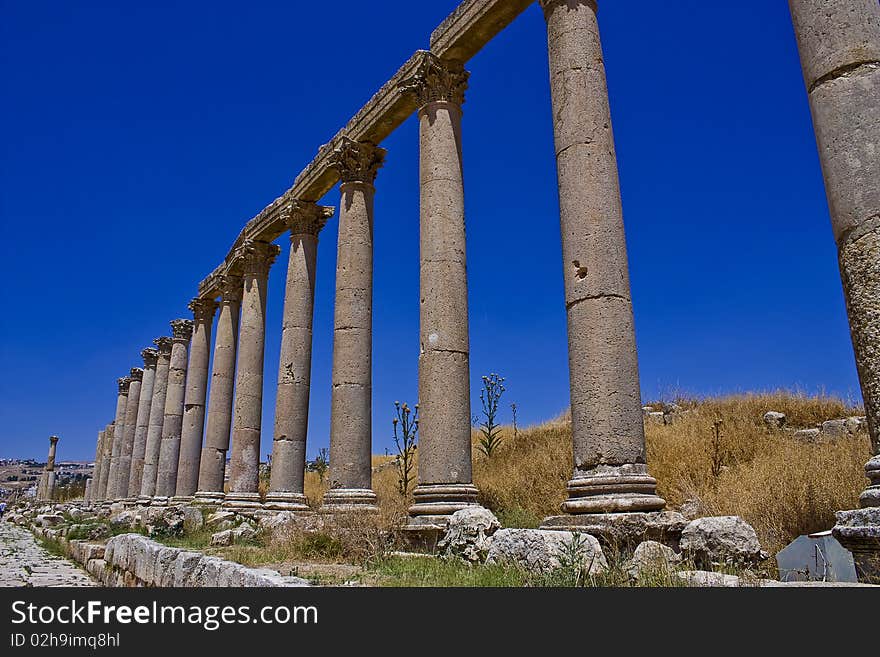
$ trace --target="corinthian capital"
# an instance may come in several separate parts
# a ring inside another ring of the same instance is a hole
[[[173,339],[178,340],[189,341],[192,335],[194,324],[192,320],[186,319],[175,319],[170,322],[172,330]]]
[[[236,251],[233,261],[233,266],[236,272],[240,271],[243,275],[251,277],[266,278],[271,267],[280,252],[280,247],[270,243],[251,239],[247,239]]]
[[[193,313],[196,322],[203,323],[211,323],[218,304],[211,298],[206,298],[196,297],[189,302],[188,307]]]
[[[170,356],[171,351],[173,343],[172,338],[165,336],[159,337],[153,340],[154,344],[156,344],[158,348],[158,352],[160,357],[165,357]]]
[[[431,53],[425,52],[414,74],[400,83],[400,87],[403,91],[414,94],[417,98],[419,107],[423,107],[431,102],[446,101],[460,105],[464,103],[465,92],[468,85],[469,74],[463,67],[445,63]]]
[[[118,390],[119,394],[126,395],[128,394],[131,381],[130,377],[117,378]]]
[[[223,303],[236,302],[241,302],[243,294],[243,282],[241,276],[229,273],[221,276],[219,287]]]
[[[342,183],[357,182],[373,184],[379,169],[383,164],[387,151],[369,142],[359,142],[343,136],[335,147],[330,157],[330,165],[338,170]]]
[[[142,381],[144,372],[142,368],[130,368],[130,377],[131,381],[138,381],[138,382]]]
[[[316,237],[335,212],[335,208],[328,206],[320,206],[315,203],[293,199],[284,206],[281,211],[281,219],[292,235],[308,235]]]
[[[158,350],[154,348],[146,348],[141,351],[141,355],[144,361],[145,368],[150,368],[156,366],[159,354]]]

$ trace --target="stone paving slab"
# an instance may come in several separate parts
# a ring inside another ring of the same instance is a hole
[[[39,545],[31,532],[8,522],[0,522],[0,587],[86,587],[99,586],[95,580],[71,561],[50,553]]]

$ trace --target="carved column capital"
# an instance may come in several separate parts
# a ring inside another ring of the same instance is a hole
[[[296,235],[308,235],[316,237],[336,211],[332,206],[320,206],[315,203],[293,199],[281,209],[281,218],[292,237]]]
[[[241,276],[229,273],[221,275],[219,286],[222,303],[237,302],[241,302],[243,293],[243,281]]]
[[[164,335],[163,337],[159,337],[153,340],[154,344],[156,344],[158,348],[158,353],[160,357],[165,356],[170,356],[171,351],[173,343],[173,339]]]
[[[144,361],[145,368],[150,368],[156,366],[159,355],[159,351],[154,348],[146,348],[141,351],[141,355]]]
[[[173,340],[178,341],[178,340],[189,341],[192,335],[194,324],[192,320],[186,319],[175,319],[170,322],[171,328],[172,328]]]
[[[130,378],[132,382],[136,381],[141,382],[143,378],[144,371],[140,368],[130,368]]]
[[[268,277],[269,270],[280,252],[280,247],[267,242],[248,239],[236,250],[231,267],[235,273],[241,272],[244,276],[262,278],[264,279]]]
[[[343,184],[356,182],[373,184],[379,169],[383,166],[386,150],[369,142],[359,142],[343,136],[335,146],[330,157],[330,165],[338,171]]]
[[[565,7],[570,11],[576,9],[577,6],[582,5],[590,7],[594,12],[598,11],[597,0],[539,0],[539,4],[546,19],[554,9],[558,7]]]
[[[131,381],[132,380],[128,377],[117,378],[118,390],[119,394],[126,395],[128,394]]]
[[[59,437],[54,435],[49,437],[50,445],[56,445],[59,440]]]
[[[444,101],[462,105],[465,99],[465,92],[468,86],[469,73],[461,66],[447,64],[431,53],[425,53],[414,74],[400,83],[400,88],[404,91],[415,95],[420,108],[432,102]]]
[[[218,306],[215,300],[211,298],[206,298],[196,297],[189,302],[188,307],[193,313],[195,321],[201,323],[211,323],[215,312]]]

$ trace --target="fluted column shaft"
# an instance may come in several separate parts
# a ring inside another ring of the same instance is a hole
[[[324,506],[329,509],[345,509],[352,506],[374,507],[377,500],[372,488],[371,447],[371,424],[373,228],[373,183],[386,151],[371,144],[344,139],[336,148],[333,161],[342,179],[337,257],[331,404],[330,447],[330,489],[324,497]]]
[[[874,455],[865,468],[871,483],[860,499],[861,507],[880,507],[880,117],[880,4],[875,0],[789,0],[809,99],[831,216],[856,362]]]
[[[158,351],[149,347],[141,352],[144,363],[143,377],[140,392],[130,470],[127,498],[133,501],[138,498],[141,488],[149,420],[151,410],[153,389],[155,384],[156,367],[158,356]]]
[[[469,347],[465,223],[461,132],[462,110],[468,75],[462,68],[447,65],[432,57],[426,57],[416,75],[403,84],[418,96],[420,155],[420,268],[419,447],[418,484],[414,492],[414,504],[410,509],[411,523],[417,525],[443,525],[447,516],[462,508],[476,504],[477,489],[472,485]]]
[[[175,498],[175,502],[186,502],[191,500],[197,489],[205,419],[205,408],[207,393],[211,337],[214,314],[218,304],[212,299],[195,298],[188,306],[194,315],[194,326],[189,355],[183,420]]]
[[[290,249],[286,283],[276,404],[270,485],[266,500],[266,507],[279,510],[305,510],[309,508],[303,493],[309,404],[312,343],[313,310],[318,234],[333,212],[333,208],[321,207],[311,203],[292,202],[285,212],[285,222],[290,234]]]
[[[247,240],[238,254],[243,278],[243,293],[235,390],[230,487],[229,493],[225,496],[224,505],[235,508],[254,508],[260,506],[259,483],[259,469],[265,336],[266,291],[269,270],[279,251],[277,246],[268,243]]]
[[[187,319],[179,319],[171,322],[173,338],[164,411],[163,426],[159,455],[155,494],[152,505],[165,505],[175,493],[180,449],[180,443],[184,406],[189,344],[192,334],[193,322]]]
[[[594,0],[542,0],[548,28],[551,86],[561,222],[564,280],[568,327],[574,473],[568,485],[569,497],[563,507],[569,514],[659,510],[666,505],[656,494],[656,481],[647,474],[644,429],[633,316],[620,191],[606,80]]]
[[[207,424],[205,432],[205,443],[200,460],[198,490],[194,498],[205,503],[219,503],[223,501],[223,493],[227,453],[229,448],[232,419],[238,337],[242,292],[242,281],[240,276],[224,275],[221,285],[221,300],[216,332],[210,394],[207,411]]]
[[[164,415],[173,340],[169,337],[155,338],[154,343],[158,347],[154,380],[148,422],[138,502],[142,504],[148,504],[155,495],[164,419]]]
[[[128,377],[118,379],[119,394],[117,398],[117,404],[110,453],[110,464],[107,470],[107,479],[104,498],[107,501],[112,501],[118,498],[117,489],[119,462],[124,439],[126,409],[131,381]]]

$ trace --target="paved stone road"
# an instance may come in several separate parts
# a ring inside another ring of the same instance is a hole
[[[0,587],[86,587],[99,585],[86,573],[69,560],[51,554],[39,545],[33,535],[27,530],[2,520],[0,524]]]

